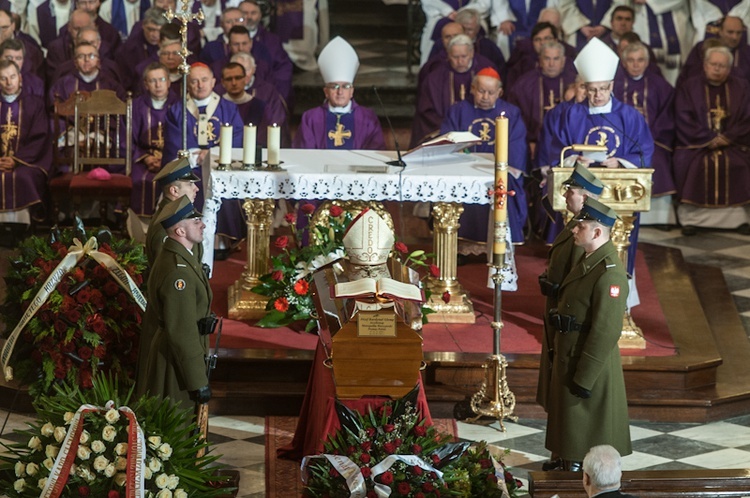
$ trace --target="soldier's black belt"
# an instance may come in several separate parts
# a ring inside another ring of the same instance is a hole
[[[560,285],[552,281],[547,278],[546,274],[541,274],[538,278],[541,294],[547,297],[553,298],[557,298]]]
[[[557,309],[552,309],[549,313],[549,319],[551,326],[562,333],[577,332],[581,331],[581,324],[577,323],[574,315],[569,315],[557,313]]]
[[[198,329],[200,335],[208,335],[214,333],[214,332],[219,321],[219,318],[212,312],[210,315],[200,319],[197,321]]]

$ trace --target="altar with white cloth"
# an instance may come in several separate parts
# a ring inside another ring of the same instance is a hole
[[[206,227],[204,238],[204,262],[212,267],[217,213],[223,199],[246,199],[244,208],[248,223],[248,264],[245,273],[230,293],[230,318],[254,318],[250,309],[258,305],[246,302],[245,311],[233,317],[231,300],[238,299],[238,293],[247,294],[260,275],[267,273],[271,221],[275,199],[384,201],[420,201],[433,203],[436,265],[442,270],[439,279],[430,278],[428,285],[438,299],[430,305],[443,317],[431,315],[431,321],[474,322],[473,305],[456,279],[457,233],[458,221],[464,203],[489,204],[488,192],[494,182],[494,164],[489,155],[457,154],[442,161],[431,161],[403,168],[384,164],[395,158],[395,152],[368,151],[285,149],[281,151],[282,171],[247,171],[239,169],[216,170],[219,148],[213,148],[203,168],[203,183],[205,190],[204,220]],[[241,163],[243,149],[232,149],[232,159]],[[439,298],[446,289],[452,296],[450,303],[443,303]],[[262,306],[257,317],[262,316]]]

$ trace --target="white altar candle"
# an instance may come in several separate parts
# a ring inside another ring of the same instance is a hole
[[[268,157],[267,157],[269,165],[280,165],[279,155],[280,157],[280,128],[275,122],[273,125],[268,127]]]
[[[233,128],[231,124],[227,123],[221,125],[220,136],[220,144],[219,165],[227,165],[231,163],[232,150]]]
[[[252,124],[244,125],[243,142],[243,164],[254,164],[255,162],[256,139],[257,135],[257,127]]]

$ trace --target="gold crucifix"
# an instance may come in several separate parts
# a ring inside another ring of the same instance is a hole
[[[644,100],[643,106],[639,106],[639,93],[638,91],[634,91],[632,95],[632,106],[640,113],[645,116],[644,109],[646,103]]]
[[[348,139],[352,137],[352,133],[351,130],[345,130],[343,123],[337,122],[335,131],[329,130],[328,134],[328,138],[334,140],[334,147],[340,147],[344,145],[344,139]]]
[[[722,128],[722,121],[727,115],[726,110],[722,107],[720,97],[721,96],[717,95],[715,101],[715,105],[716,107],[709,110],[712,127],[712,131],[717,132],[721,132]]]
[[[163,123],[159,120],[157,127],[156,135],[156,139],[152,141],[153,150],[153,154],[155,158],[161,159],[162,155],[162,151],[165,144],[163,132]]]
[[[18,126],[12,121],[12,108],[8,107],[6,118],[6,123],[0,126],[0,140],[2,143],[2,153],[3,157],[12,156],[13,152],[11,145],[12,140],[18,136]]]

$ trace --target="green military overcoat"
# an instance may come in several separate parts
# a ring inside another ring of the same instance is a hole
[[[580,332],[555,333],[554,340],[555,357],[553,363],[547,409],[548,415],[546,442],[547,449],[567,460],[581,461],[592,446],[604,444],[613,445],[623,456],[632,453],[631,446],[627,400],[618,343],[622,327],[628,292],[628,282],[626,272],[614,245],[609,241],[590,255],[581,259],[571,270],[562,282],[558,303],[558,312],[575,316],[576,322],[582,325]],[[573,382],[591,391],[590,399],[580,399],[569,392]]]
[[[198,320],[209,315],[212,295],[207,277],[196,257],[177,241],[167,238],[152,268],[148,283],[148,304],[154,318],[155,330],[147,359],[146,372],[137,390],[165,398],[169,397],[187,407],[192,405],[187,392],[199,389],[208,384],[205,359],[208,352],[208,337],[198,333]]]
[[[573,266],[583,255],[584,250],[574,244],[572,229],[578,222],[571,219],[556,237],[548,252],[548,264],[545,277],[550,281],[560,285]],[[557,307],[558,300],[556,296],[547,296],[543,319],[544,323],[540,361],[537,395],[537,401],[546,411],[552,367],[550,350],[554,342],[554,335],[556,331],[550,326],[548,316],[549,310]]]

